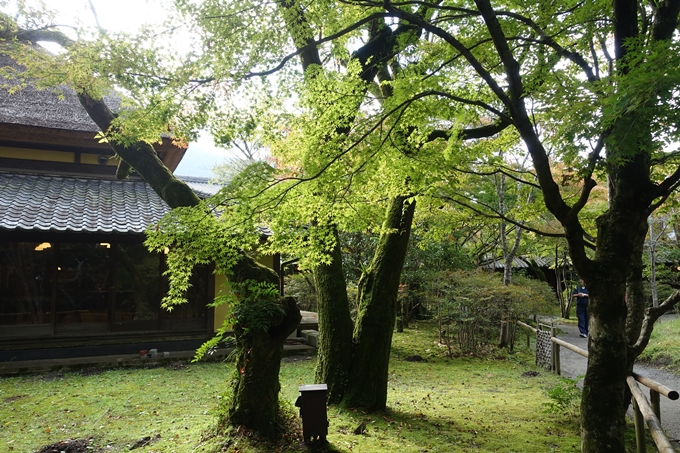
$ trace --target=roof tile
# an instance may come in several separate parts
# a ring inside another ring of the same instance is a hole
[[[0,172],[0,229],[11,230],[141,233],[149,225],[158,221],[169,209],[163,200],[144,181],[126,180],[106,180],[72,177],[41,175],[34,175]]]

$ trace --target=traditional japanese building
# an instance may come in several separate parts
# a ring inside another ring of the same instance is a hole
[[[116,160],[110,147],[94,138],[98,129],[80,105],[74,92],[67,88],[49,91],[29,86],[14,94],[0,89],[0,361],[128,353],[163,343],[162,350],[193,349],[211,336],[224,316],[207,307],[225,279],[215,277],[208,266],[195,269],[187,303],[169,312],[160,308],[160,300],[166,289],[163,254],[149,253],[143,244],[145,229],[160,219],[170,208],[136,173],[125,180],[115,179]],[[155,147],[160,158],[171,171],[175,170],[186,151],[167,140]],[[201,178],[183,178],[202,198],[213,194],[220,188]],[[0,57],[0,65],[13,64],[5,57]]]

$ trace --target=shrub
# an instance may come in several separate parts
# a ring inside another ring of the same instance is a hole
[[[298,273],[286,276],[284,294],[296,298],[299,309],[307,311],[316,311],[317,307],[317,299],[312,277],[311,273]]]
[[[462,353],[476,353],[479,344],[488,343],[498,335],[502,318],[507,318],[513,327],[515,319],[526,319],[534,313],[550,310],[555,303],[555,297],[547,283],[529,279],[524,277],[514,277],[515,283],[508,286],[503,285],[502,276],[478,270],[468,271],[447,271],[438,272],[426,285],[425,292],[428,307],[438,322],[440,334],[440,342],[449,348],[449,354],[453,355],[456,349]]]
[[[577,417],[578,413],[581,396],[581,390],[576,385],[575,381],[568,379],[564,379],[564,382],[548,390],[549,402],[544,403],[546,412],[551,413],[567,415],[573,418]]]

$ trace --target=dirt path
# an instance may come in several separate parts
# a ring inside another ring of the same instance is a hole
[[[678,449],[680,445],[680,400],[672,401],[661,395],[661,423],[673,445]],[[562,375],[571,379],[579,379],[579,385],[582,385],[582,379],[586,371],[587,359],[565,348],[560,348],[560,358]],[[641,365],[635,365],[635,372],[648,377],[675,390],[680,391],[680,375],[675,374],[655,368]],[[580,338],[577,325],[559,324],[559,328],[565,333],[558,334],[558,338],[587,350],[587,339]],[[646,387],[640,386],[648,399],[649,395]],[[633,414],[629,409],[629,415]]]

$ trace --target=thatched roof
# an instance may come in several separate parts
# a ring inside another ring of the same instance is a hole
[[[0,88],[0,123],[5,123],[77,131],[97,132],[99,128],[90,118],[79,102],[75,91],[69,87],[63,86],[53,89],[38,90],[35,86],[29,84],[14,94],[10,94],[6,89]],[[13,67],[20,71],[21,67],[12,58],[2,51],[0,46],[0,67]],[[120,107],[120,99],[114,96],[107,96],[104,101],[114,111]],[[8,80],[0,80],[0,84],[7,84]]]
[[[39,90],[34,85],[28,84],[18,92],[11,94],[4,88],[0,88],[0,142],[7,142],[15,146],[20,143],[27,147],[74,147],[105,150],[111,152],[109,145],[105,143],[100,143],[94,138],[99,129],[81,105],[74,90],[65,85],[52,89]],[[175,171],[187,148],[175,144],[165,136],[162,144],[154,144],[155,149],[163,162],[171,171]],[[4,50],[4,46],[0,41],[0,67],[12,67],[20,72],[21,68]],[[121,101],[119,97],[113,95],[104,97],[105,104],[114,112],[120,108]],[[7,85],[13,82],[0,78],[0,85]]]

